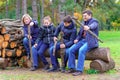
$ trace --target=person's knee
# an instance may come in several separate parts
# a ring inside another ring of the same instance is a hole
[[[79,55],[83,56],[84,54],[85,56],[86,50],[82,48],[81,48],[79,50]]]
[[[73,47],[69,48],[69,54],[76,52],[75,51]]]
[[[35,52],[33,51],[37,49],[33,46],[32,47],[32,51]]]
[[[28,44],[28,39],[26,38],[23,39],[23,44]]]
[[[52,55],[54,47],[53,46],[49,48],[49,54]]]

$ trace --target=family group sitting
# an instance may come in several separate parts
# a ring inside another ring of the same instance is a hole
[[[36,20],[32,20],[32,18],[27,14],[23,15],[22,20],[22,21],[24,25],[23,27],[24,35],[23,43],[27,53],[27,58],[29,59],[31,58],[30,54],[29,39],[31,40],[32,50],[32,57],[33,65],[30,70],[33,71],[37,70],[38,68],[38,57],[42,61],[45,66],[44,69],[45,70],[48,72],[55,72],[59,70],[59,69],[63,72],[72,73],[73,76],[81,75],[83,72],[84,68],[84,64],[86,53],[92,49],[98,47],[98,40],[89,33],[88,34],[87,30],[90,30],[97,35],[98,35],[98,21],[92,17],[92,12],[89,10],[84,10],[82,14],[83,18],[83,22],[82,22],[84,25],[85,26],[81,27],[77,35],[77,31],[76,26],[70,15],[65,16],[64,18],[57,27],[54,27],[54,26],[49,15],[43,18],[42,25],[41,27],[38,26],[38,22]],[[61,67],[59,64],[57,57],[53,54],[54,49],[54,47],[56,51],[55,52],[59,50],[64,49],[64,66]],[[49,49],[49,51],[48,51],[50,56],[52,68],[50,65],[46,59],[44,55],[44,54],[47,49]],[[63,37],[63,42],[61,43],[58,39],[58,37],[61,32],[63,33],[62,39]],[[77,54],[78,52],[78,59],[77,64],[76,66],[75,59],[75,54]],[[30,36],[28,33],[28,28],[30,25]],[[57,42],[56,45],[57,46],[54,46],[55,42]],[[66,67],[68,67],[68,70],[66,70]]]

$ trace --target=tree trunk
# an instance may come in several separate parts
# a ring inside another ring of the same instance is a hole
[[[20,19],[20,10],[21,6],[20,8],[21,0],[16,0],[16,19]]]
[[[8,18],[8,0],[6,0],[6,18]]]
[[[37,7],[37,0],[32,0],[32,7],[33,15],[33,19],[38,20],[38,16]]]
[[[110,60],[110,53],[109,48],[101,48],[103,47],[94,49],[87,53],[86,58],[86,60],[93,60],[100,59],[104,61],[109,62]],[[57,51],[56,55],[59,59],[60,57],[60,51]],[[47,50],[45,53],[46,58],[47,57],[49,57],[49,54]],[[76,57],[77,59],[77,54]]]
[[[40,13],[41,11],[40,16],[40,22],[41,24],[40,25],[42,26],[42,20],[44,16],[44,0],[41,0],[41,9]]]
[[[22,0],[22,15],[26,14],[27,12],[27,0]]]
[[[108,48],[97,48],[92,50],[86,54],[86,59],[89,60],[93,60],[100,59],[104,61],[109,62],[110,60],[110,49]]]
[[[62,4],[66,1],[64,0],[60,0],[59,9],[60,21],[58,22],[61,22],[65,16],[65,11],[61,11],[62,9]]]
[[[110,61],[108,63],[98,59],[93,61],[90,63],[90,68],[93,69],[98,70],[100,72],[104,72],[114,68],[115,67],[115,63],[113,59],[110,59]]]

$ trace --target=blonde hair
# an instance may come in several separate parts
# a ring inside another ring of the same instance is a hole
[[[50,24],[52,22],[51,19],[51,17],[49,16],[45,16],[42,21],[43,24],[44,22],[44,20],[49,20]]]
[[[22,22],[24,25],[24,18],[27,17],[31,20],[32,20],[32,19],[29,14],[24,14],[22,17]]]

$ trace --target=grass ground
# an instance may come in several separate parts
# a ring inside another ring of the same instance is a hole
[[[12,71],[11,67],[9,70],[0,70],[0,80],[120,80],[120,70],[118,70],[120,67],[120,46],[119,48],[120,44],[120,30],[119,32],[109,31],[111,32],[105,31],[100,31],[100,36],[99,34],[100,38],[104,41],[104,43],[100,43],[100,47],[109,47],[111,52],[111,56],[114,60],[116,64],[115,69],[108,71],[104,73],[94,74],[87,74],[87,72],[86,72],[89,68],[89,61],[85,61],[85,70],[84,75],[75,77],[70,74],[67,74],[58,72],[52,73],[48,73],[44,71],[40,70],[38,70],[34,72],[29,71],[29,69],[23,68],[14,68]],[[117,70],[117,71],[115,70],[116,68]]]

